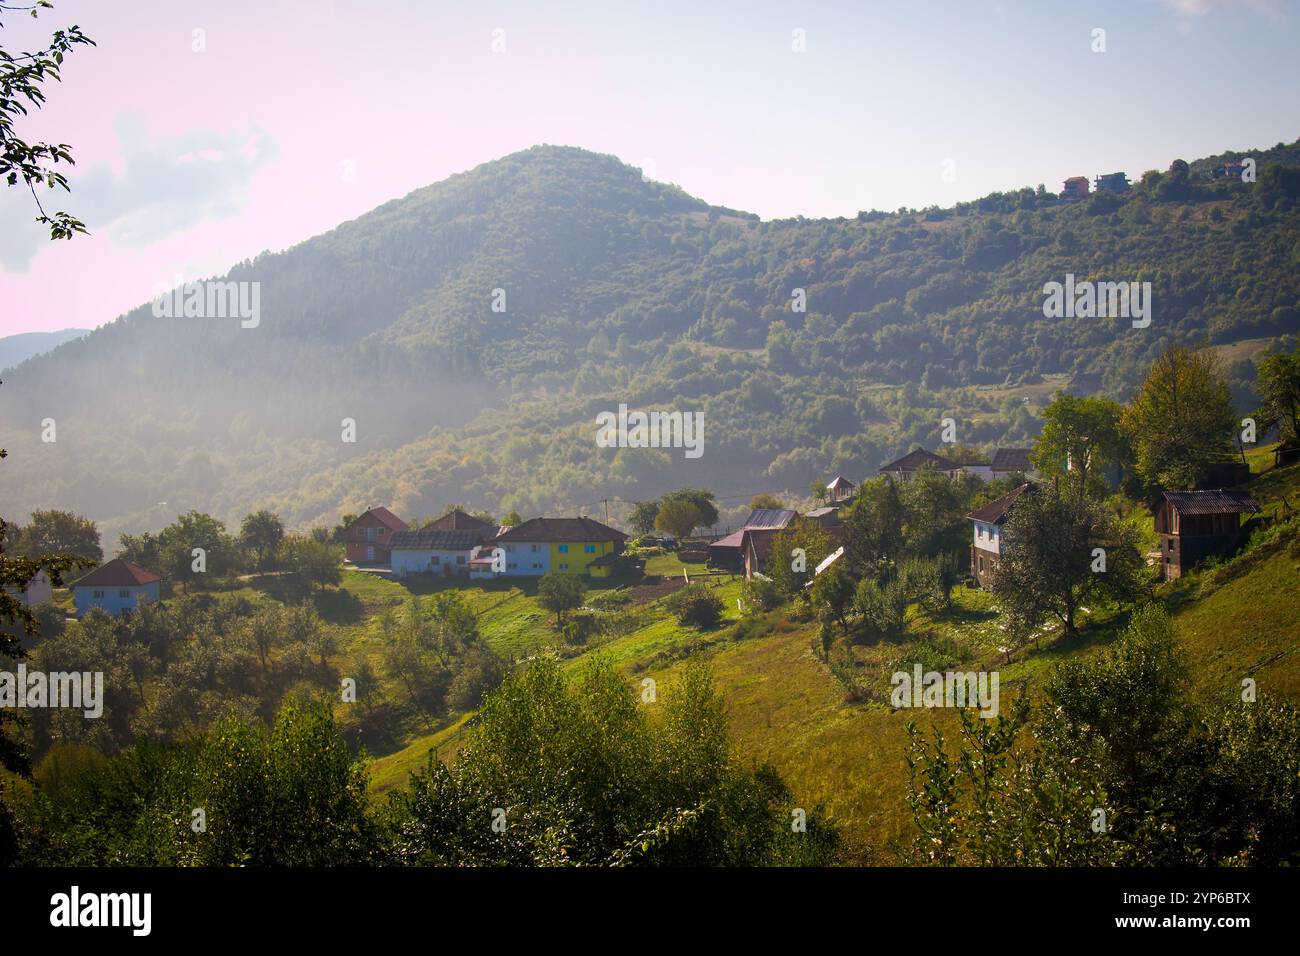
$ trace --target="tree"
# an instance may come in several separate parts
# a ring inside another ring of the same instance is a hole
[[[695,526],[701,527],[712,527],[717,523],[719,516],[712,491],[687,487],[663,495],[660,500],[661,509],[670,502],[684,501],[694,505],[699,516]]]
[[[845,561],[855,576],[874,572],[878,562],[894,558],[902,547],[906,513],[897,485],[889,477],[882,476],[862,483],[857,497],[848,510],[844,520],[845,530]]]
[[[103,561],[103,552],[100,543],[100,536],[95,522],[68,511],[56,510],[39,510],[32,513],[30,523],[20,531],[16,552],[27,557],[39,557],[57,554],[72,554],[97,564]]]
[[[814,578],[811,590],[811,599],[814,606],[818,608],[823,617],[838,622],[843,632],[848,633],[847,613],[852,605],[855,591],[853,582],[841,567],[838,561],[825,571]]]
[[[342,574],[339,566],[341,558],[336,545],[320,542],[311,537],[299,535],[287,535],[280,543],[276,559],[280,567],[294,575],[303,589],[307,590],[314,586],[323,589],[327,586],[341,584]]]
[[[825,864],[836,847],[836,831],[810,810],[805,833],[792,833],[790,809],[796,802],[775,771],[765,767],[754,770],[733,755],[723,701],[705,664],[693,660],[656,707],[641,706],[625,678],[607,661],[596,660],[568,681],[559,661],[543,656],[517,671],[485,699],[466,742],[449,764],[435,759],[389,799],[399,829],[403,862],[422,865],[593,866],[640,866]],[[488,825],[499,820],[505,827],[495,832]]]
[[[181,581],[187,588],[189,583],[205,579],[209,576],[218,577],[236,569],[238,563],[235,542],[226,532],[224,523],[210,515],[196,511],[192,511],[178,517],[176,521],[162,530],[158,536],[161,570],[174,580]],[[196,556],[194,549],[202,549],[202,556]]]
[[[967,541],[968,523],[964,517],[967,507],[969,486],[960,478],[954,479],[933,468],[924,467],[902,488],[901,495],[905,515],[904,542],[909,553],[931,557],[943,552],[961,548]]]
[[[800,516],[774,535],[765,571],[779,592],[786,598],[800,593],[808,581],[812,579],[816,568],[832,551],[829,534],[815,521]],[[802,564],[802,569],[796,569],[796,559]]]
[[[74,164],[69,144],[29,143],[16,134],[14,127],[16,118],[28,115],[29,107],[39,110],[45,105],[45,95],[41,85],[48,80],[61,81],[60,72],[65,56],[80,44],[96,45],[74,25],[64,30],[56,30],[47,46],[33,53],[25,53],[14,56],[0,47],[0,176],[7,186],[15,186],[20,178],[33,196],[39,213],[36,222],[49,226],[51,240],[70,239],[76,233],[87,233],[84,223],[65,212],[47,214],[36,191],[37,185],[70,191],[65,175],[55,168],[60,163]],[[20,10],[29,10],[34,18],[40,8],[52,8],[48,0],[38,0],[29,7],[0,2],[0,15]]]
[[[1105,466],[1125,464],[1132,455],[1119,423],[1124,410],[1120,404],[1103,396],[1081,397],[1059,390],[1043,413],[1043,429],[1030,455],[1031,462],[1044,476],[1061,478],[1078,493],[1104,493],[1105,486],[1099,475]]]
[[[284,536],[284,527],[279,517],[268,510],[260,510],[245,517],[241,524],[239,543],[256,555],[257,570],[266,570]]]
[[[459,662],[449,688],[448,697],[451,707],[458,711],[470,711],[478,708],[486,695],[497,689],[509,673],[509,664],[483,643],[470,647]]]
[[[665,501],[660,505],[655,521],[655,528],[679,539],[687,537],[696,527],[704,523],[704,517],[697,505],[691,501],[679,498]]]
[[[502,526],[509,527],[514,527],[522,524],[523,520],[520,514],[515,510],[510,510],[501,521]]]
[[[1261,433],[1277,427],[1282,446],[1289,449],[1300,444],[1300,350],[1289,353],[1280,352],[1269,354],[1258,363],[1256,388],[1261,400],[1260,408],[1254,413]]]
[[[655,530],[659,506],[658,501],[644,501],[635,503],[629,515],[629,524],[638,534],[645,535]]]
[[[750,509],[781,509],[785,508],[785,504],[777,497],[769,493],[760,493],[753,496],[750,500],[748,505]]]
[[[1205,475],[1210,465],[1230,459],[1238,421],[1226,381],[1212,353],[1175,346],[1156,360],[1136,397],[1123,413],[1122,426],[1135,451],[1137,472],[1146,482],[1171,488],[1189,488]]]
[[[1023,637],[1037,629],[1046,617],[1060,620],[1068,638],[1077,634],[1075,615],[1081,603],[1090,596],[1118,601],[1133,601],[1141,587],[1145,568],[1133,526],[1121,523],[1093,499],[1064,494],[1053,488],[1024,493],[1016,500],[1004,528],[1000,559],[990,585],[1012,632]]]
[[[569,612],[581,607],[586,593],[586,585],[579,576],[557,571],[549,571],[540,578],[538,586],[538,600],[542,607],[556,614],[556,625],[562,626]]]

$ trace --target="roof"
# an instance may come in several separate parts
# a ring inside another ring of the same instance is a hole
[[[163,580],[161,576],[120,558],[116,558],[85,575],[74,583],[73,587],[131,587],[142,586]]]
[[[573,542],[624,541],[628,536],[622,532],[587,517],[566,518],[550,518],[541,517],[530,519],[497,535],[496,541],[539,542]]]
[[[756,529],[763,528],[780,529],[785,527],[798,516],[794,509],[753,509],[745,521],[742,530],[751,528]]]
[[[834,491],[849,489],[855,487],[854,483],[841,475],[837,475],[833,480],[826,485],[827,489]]]
[[[375,518],[387,527],[395,531],[407,531],[409,526],[387,508],[383,506],[378,506],[369,509],[352,521],[352,525],[369,516]]]
[[[939,470],[952,470],[959,467],[955,462],[921,448],[918,448],[895,461],[883,466],[878,470],[882,473],[901,471],[915,471],[928,464],[932,464]]]
[[[811,510],[807,512],[806,517],[816,519],[829,515],[838,513],[839,509],[837,506],[831,505]]]
[[[418,531],[401,531],[394,533],[390,541],[390,550],[429,550],[468,551],[481,542],[484,535],[477,531],[463,530],[433,529],[426,528]]]
[[[1000,525],[1006,520],[1015,502],[1021,495],[1034,490],[1034,486],[1028,482],[1017,487],[1007,494],[978,508],[966,515],[967,519]]]
[[[1260,511],[1260,506],[1250,494],[1244,491],[1224,489],[1173,492],[1169,491],[1162,492],[1163,497],[1179,514],[1189,515],[1255,513]]]
[[[424,525],[420,530],[456,530],[479,531],[485,533],[495,533],[498,527],[469,514],[457,508],[448,512],[441,517]]]
[[[1029,459],[1030,450],[1026,448],[999,448],[994,453],[991,464],[992,470],[1003,471],[1013,471],[1026,472],[1034,469]]]
[[[710,549],[718,548],[719,549],[739,549],[743,542],[744,529],[742,529],[709,544]]]

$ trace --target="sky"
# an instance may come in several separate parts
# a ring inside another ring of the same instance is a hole
[[[1121,170],[1131,175],[1231,149],[1264,148],[1300,136],[1300,3],[1283,0],[997,0],[809,2],[484,2],[480,0],[132,0],[59,0],[38,19],[5,14],[0,44],[10,52],[37,48],[58,28],[77,23],[98,45],[74,50],[42,108],[15,125],[23,139],[70,143],[75,158],[70,193],[41,193],[47,210],[65,210],[85,221],[92,235],[51,243],[24,188],[0,188],[0,334],[102,325],[179,282],[222,274],[237,261],[289,247],[415,189],[538,143],[573,145],[615,156],[710,203],[744,209],[766,218],[852,216],[859,210],[946,205],[1002,190]]]

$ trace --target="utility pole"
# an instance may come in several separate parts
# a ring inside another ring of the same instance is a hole
[[[610,520],[609,513],[609,499],[603,499],[605,508],[605,520],[607,524]]]

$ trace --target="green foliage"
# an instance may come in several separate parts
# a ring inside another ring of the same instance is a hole
[[[788,598],[800,594],[805,586],[814,576],[815,569],[833,550],[830,538],[824,529],[815,521],[800,516],[773,536],[770,553],[764,570],[780,594]],[[795,552],[798,548],[803,551],[802,570],[795,570]]]
[[[702,583],[696,582],[685,586],[676,591],[666,599],[665,606],[677,619],[680,624],[703,630],[715,627],[721,619],[726,606],[710,587]]]
[[[557,625],[562,627],[569,613],[582,606],[586,593],[586,584],[579,575],[555,571],[549,571],[541,577],[538,583],[538,600],[542,607],[556,614]]]
[[[1290,743],[1300,731],[1300,713],[1293,706],[1270,699],[1203,706],[1188,699],[1185,664],[1167,614],[1154,604],[1138,613],[1116,645],[1098,657],[1070,661],[1052,673],[1043,702],[1023,695],[1014,700],[1010,714],[983,721],[966,708],[961,714],[961,735],[953,752],[941,732],[928,740],[910,725],[909,801],[919,833],[912,854],[918,862],[943,865],[1064,865],[1083,866],[1294,865],[1300,856],[1300,757]]]
[[[10,535],[18,540],[13,553],[30,558],[38,558],[61,554],[78,556],[96,564],[103,561],[103,552],[100,543],[100,536],[95,522],[68,511],[52,509],[34,511],[27,526],[20,528],[13,526]]]
[[[266,570],[284,537],[283,524],[278,516],[267,510],[262,510],[245,516],[240,525],[239,544],[253,553],[256,558],[256,566],[258,570]]]
[[[1132,403],[1123,411],[1122,426],[1135,451],[1137,471],[1147,482],[1170,488],[1190,488],[1203,477],[1210,465],[1230,458],[1237,429],[1237,417],[1229,395],[1228,385],[1211,352],[1171,348],[1156,360]]]
[[[399,862],[438,865],[570,866],[815,864],[827,862],[838,843],[834,830],[814,812],[808,812],[807,832],[792,831],[792,797],[772,770],[747,771],[731,754],[722,702],[704,665],[694,662],[659,707],[639,704],[625,681],[606,661],[594,660],[573,684],[566,681],[556,661],[542,658],[515,675],[484,702],[477,727],[449,767],[435,760],[413,778],[410,789],[392,797],[391,812]]]
[[[1043,413],[1043,429],[1031,453],[1031,461],[1043,476],[1063,480],[1077,490],[1103,496],[1107,488],[1101,474],[1107,466],[1128,464],[1133,454],[1120,427],[1122,408],[1117,402],[1102,396],[1081,397],[1059,390]]]
[[[1294,447],[1300,444],[1300,351],[1284,352],[1279,351],[1265,356],[1259,363],[1256,387],[1261,399],[1260,409],[1255,413],[1258,428],[1261,433],[1274,428],[1278,429],[1280,439],[1284,447]]]
[[[1102,506],[1088,498],[1062,494],[1051,488],[1021,494],[1003,528],[1002,554],[990,586],[1001,607],[1008,631],[1021,639],[1034,632],[1048,617],[1061,621],[1068,636],[1076,634],[1076,612],[1086,598],[1128,603],[1136,599],[1147,576],[1134,526],[1120,522]]]
[[[229,716],[193,742],[167,745],[140,743],[108,762],[91,760],[69,767],[61,756],[56,786],[50,767],[23,824],[24,845],[19,861],[39,865],[54,860],[74,865],[197,866],[321,866],[356,865],[377,861],[382,845],[366,792],[364,763],[352,759],[327,709],[285,706],[270,729],[259,721]]]

